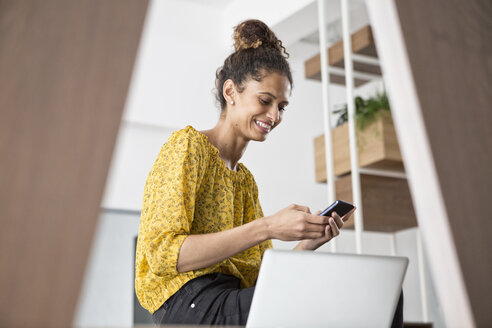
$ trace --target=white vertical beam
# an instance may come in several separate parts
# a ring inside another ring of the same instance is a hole
[[[390,255],[392,256],[396,256],[397,254],[397,249],[396,236],[394,232],[389,234],[390,240]]]
[[[416,230],[417,254],[419,272],[420,290],[423,321],[425,322],[429,322],[428,296],[428,291],[426,277],[425,273],[426,271],[425,260],[422,242],[420,230],[418,229]]]
[[[349,17],[348,0],[341,0],[343,37],[344,57],[345,71],[346,93],[348,108],[349,140],[350,146],[351,171],[353,200],[358,209],[354,212],[355,220],[355,229],[356,251],[358,254],[362,254],[362,242],[363,220],[362,202],[358,161],[357,143],[355,127],[355,106],[353,92],[354,86],[351,37],[350,30],[350,22]]]
[[[329,93],[328,55],[327,51],[325,23],[325,13],[324,0],[318,0],[318,23],[321,66],[322,100],[324,123],[324,131],[326,168],[327,180],[328,204],[334,203],[335,199],[334,172],[332,142],[331,125],[331,117]],[[330,241],[332,252],[336,252],[336,241],[334,239]]]
[[[415,86],[397,11],[394,0],[366,0],[379,58],[392,109],[392,115],[402,154],[423,243],[426,247],[430,269],[435,284],[439,302],[442,306],[443,312],[447,327],[475,327],[469,299],[464,281],[448,219],[432,154],[422,115],[422,111]]]

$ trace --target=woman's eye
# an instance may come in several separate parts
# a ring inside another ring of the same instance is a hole
[[[269,105],[270,103],[270,101],[266,100],[260,98],[260,102],[264,105]]]
[[[285,107],[279,107],[279,111],[285,111],[286,110]]]

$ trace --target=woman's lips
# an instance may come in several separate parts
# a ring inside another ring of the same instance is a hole
[[[270,132],[272,127],[268,124],[264,122],[256,120],[255,119],[255,123],[258,128],[263,132],[265,133],[269,133]]]

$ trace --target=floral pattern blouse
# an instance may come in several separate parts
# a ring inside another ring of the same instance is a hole
[[[233,275],[241,279],[241,288],[253,286],[256,281],[264,251],[272,246],[271,240],[265,241],[219,263],[205,268],[181,273],[176,270],[178,254],[184,239],[190,234],[201,234],[217,232],[233,228],[263,217],[263,213],[258,198],[258,189],[252,174],[242,163],[238,163],[236,172],[227,168],[224,161],[220,158],[218,149],[210,143],[207,137],[190,126],[173,133],[162,148],[146,180],[138,236],[135,267],[135,287],[137,296],[142,306],[152,314],[188,281],[199,276],[216,272]]]

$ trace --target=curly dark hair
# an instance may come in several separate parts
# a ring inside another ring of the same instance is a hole
[[[216,98],[222,110],[225,109],[227,103],[223,95],[223,87],[225,80],[232,79],[237,86],[240,93],[244,90],[243,83],[250,79],[253,79],[259,82],[267,75],[275,72],[283,75],[287,77],[292,88],[293,82],[289,64],[287,60],[289,56],[281,42],[266,24],[259,20],[245,20],[235,27],[233,36],[235,51],[225,59],[223,66],[218,68],[216,74]]]

